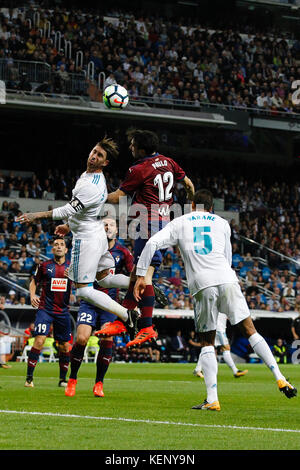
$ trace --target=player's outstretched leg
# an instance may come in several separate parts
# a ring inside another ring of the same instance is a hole
[[[119,335],[127,332],[132,340],[136,335],[138,330],[137,325],[139,314],[137,310],[127,310],[128,316],[126,321],[117,320],[108,324],[99,330],[94,333],[96,336],[105,337],[114,336]]]
[[[283,393],[287,398],[291,398],[297,396],[297,389],[292,385],[286,379],[281,372],[275,359],[267,343],[263,337],[257,332],[253,324],[251,317],[248,317],[239,324],[239,326],[244,335],[247,337],[250,344],[254,351],[267,366],[273,374],[277,383],[279,391]]]
[[[149,279],[143,292],[141,296],[141,299],[138,305],[141,312],[141,316],[139,320],[139,330],[137,334],[134,339],[127,343],[126,347],[133,347],[138,346],[145,342],[154,340],[158,337],[158,333],[156,332],[152,323],[153,311],[155,302],[155,298],[154,289],[152,283]],[[152,280],[152,275],[153,268],[150,273]]]

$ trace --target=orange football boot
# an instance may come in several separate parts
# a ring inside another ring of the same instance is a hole
[[[95,397],[103,397],[105,396],[103,390],[103,383],[100,381],[96,383],[93,388],[93,392]]]
[[[153,326],[152,326],[141,329],[138,333],[137,336],[131,341],[126,344],[126,347],[131,347],[142,344],[144,342],[156,339],[158,337],[158,333],[154,330]]]
[[[127,331],[126,327],[123,322],[122,322],[118,320],[115,321],[110,323],[106,325],[106,326],[99,330],[94,333],[97,336],[112,336],[119,335],[123,333],[126,333]]]

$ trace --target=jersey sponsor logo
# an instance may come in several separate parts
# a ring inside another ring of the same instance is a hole
[[[71,201],[69,203],[75,210],[77,212],[83,209],[84,207],[84,206],[80,200],[78,198],[74,197],[73,197]]]
[[[67,290],[68,283],[68,279],[62,278],[52,278],[51,281],[51,291],[64,292],[68,291]]]

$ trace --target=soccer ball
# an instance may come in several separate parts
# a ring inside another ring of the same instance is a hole
[[[103,95],[103,101],[106,106],[110,109],[124,109],[127,105],[129,101],[128,93],[126,89],[123,87],[117,84],[113,84],[105,88]]]

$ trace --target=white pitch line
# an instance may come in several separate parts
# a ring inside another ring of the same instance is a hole
[[[6,410],[0,410],[0,413],[39,416],[55,417],[64,418],[87,419],[95,420],[127,422],[148,424],[171,425],[180,426],[224,429],[243,430],[249,431],[250,430],[258,431],[277,432],[300,433],[300,430],[294,429],[267,428],[230,425],[214,425],[194,423],[187,423],[167,421],[148,420],[138,419],[108,417],[81,415],[69,414],[65,414],[46,412],[30,412],[26,411]]]
[[[105,378],[105,381],[112,381],[141,382],[163,382],[170,383],[183,384],[200,383],[200,379],[198,382],[195,378],[195,380],[192,379],[187,381],[179,380],[150,379],[137,379],[117,378]],[[57,380],[58,378],[59,377],[50,376],[44,377],[38,376],[38,380],[42,379],[46,379]],[[91,380],[91,378],[89,377],[80,377],[80,381],[85,380]],[[20,378],[20,376],[14,376],[10,375],[9,378]]]

